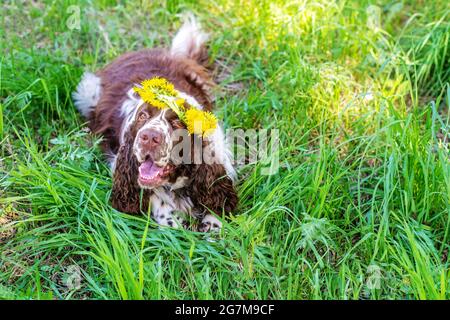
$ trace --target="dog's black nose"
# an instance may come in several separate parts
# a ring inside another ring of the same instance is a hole
[[[163,137],[161,133],[155,130],[150,129],[146,129],[142,131],[141,131],[139,135],[139,142],[144,145],[151,147],[159,146],[161,144]]]

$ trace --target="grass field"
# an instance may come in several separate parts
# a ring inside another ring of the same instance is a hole
[[[446,0],[378,1],[259,1],[62,1],[3,1],[1,15],[0,106],[0,298],[69,299],[450,299],[450,84],[450,7]],[[252,128],[279,129],[280,141],[280,169],[274,176],[261,175],[262,162],[251,163],[238,167],[240,207],[225,224],[220,236],[158,227],[146,217],[126,215],[112,209],[109,203],[111,187],[110,171],[98,147],[99,137],[91,136],[70,97],[84,69],[94,71],[124,52],[148,47],[167,46],[181,23],[180,13],[192,11],[211,35],[209,44],[217,88],[216,112],[226,128]],[[81,20],[77,29],[77,12]]]

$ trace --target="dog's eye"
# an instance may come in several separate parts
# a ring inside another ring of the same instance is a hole
[[[144,112],[140,113],[140,114],[138,118],[138,120],[143,121],[148,119],[148,115]]]

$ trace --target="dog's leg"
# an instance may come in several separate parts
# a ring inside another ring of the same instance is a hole
[[[161,198],[154,194],[150,197],[152,209],[152,217],[159,225],[172,227],[174,228],[178,228],[182,226],[181,222],[176,217],[173,213],[174,209],[169,203],[165,203]]]
[[[222,228],[222,224],[220,220],[214,216],[210,214],[207,214],[202,220],[198,227],[198,231],[203,232],[220,232],[221,228]]]

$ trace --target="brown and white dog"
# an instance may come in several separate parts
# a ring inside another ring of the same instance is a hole
[[[103,136],[102,148],[109,160],[113,173],[112,206],[120,211],[130,213],[147,212],[150,208],[152,217],[159,225],[177,227],[184,224],[183,214],[189,215],[199,220],[198,231],[219,230],[222,224],[212,213],[219,215],[233,211],[238,201],[234,187],[235,173],[223,131],[219,124],[213,134],[202,140],[200,144],[209,148],[215,161],[206,163],[201,161],[176,162],[172,158],[172,152],[180,141],[173,138],[173,132],[186,127],[171,109],[159,109],[142,101],[132,88],[142,81],[156,76],[164,78],[173,83],[180,96],[185,100],[185,108],[195,108],[211,111],[213,106],[209,91],[213,83],[205,67],[208,59],[205,43],[208,37],[201,29],[199,23],[191,16],[185,22],[173,40],[170,50],[150,49],[124,54],[94,74],[86,72],[73,95],[76,107],[89,122],[89,126],[94,133]],[[193,145],[198,137],[191,136],[189,142]],[[195,147],[190,153],[195,157]]]

